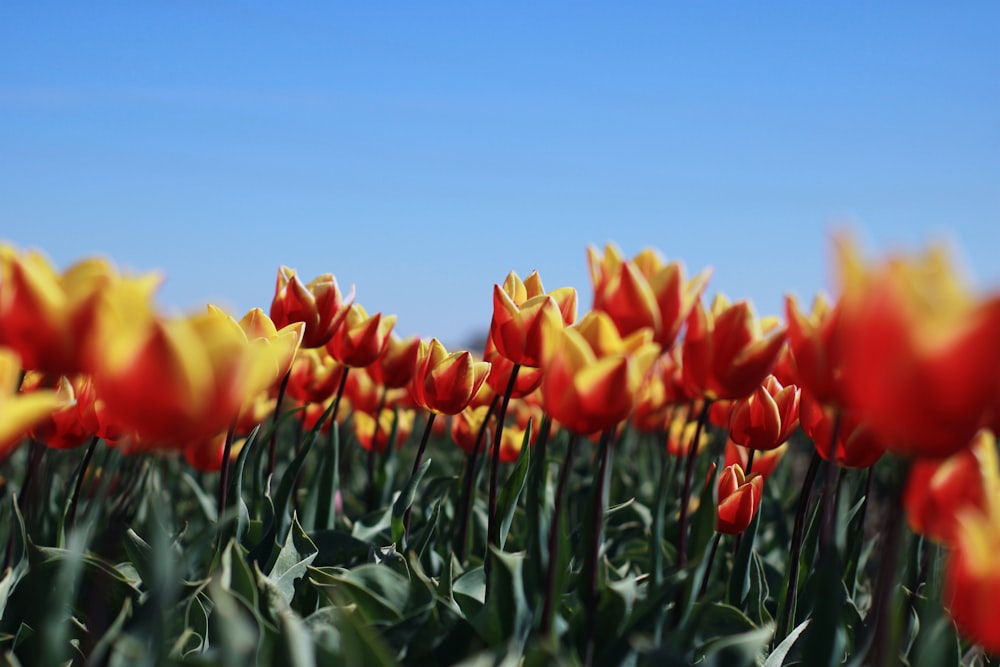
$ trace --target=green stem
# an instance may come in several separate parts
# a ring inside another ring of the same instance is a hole
[[[367,511],[371,512],[375,509],[376,495],[376,486],[375,473],[377,449],[376,445],[379,431],[379,421],[387,400],[388,388],[384,387],[382,391],[375,415],[371,444],[367,454],[367,463],[366,467],[368,482],[366,493],[366,503]],[[393,446],[393,442],[387,442],[386,447],[388,448]]]
[[[422,463],[425,451],[437,413],[430,412],[428,416],[421,440],[412,467],[410,479],[414,478]],[[404,542],[408,542],[412,505],[405,510],[403,521],[404,529]]]
[[[794,622],[794,614],[798,585],[802,545],[810,496],[822,459],[815,450],[801,488],[791,539],[789,561],[788,585],[785,600],[778,618],[777,631],[774,641],[775,645],[790,633]]]
[[[272,418],[272,432],[269,444],[268,471],[268,476],[273,475],[276,462],[277,441],[278,433],[277,425],[281,412],[281,408],[290,378],[291,368],[284,374],[280,384],[274,411]]]
[[[457,561],[464,563],[468,545],[468,529],[474,497],[476,472],[476,467],[482,444],[490,418],[500,400],[499,394],[494,396],[478,429],[473,451],[468,454],[466,463],[458,537],[455,544]]]
[[[556,567],[559,561],[559,543],[562,508],[568,479],[571,473],[576,444],[579,438],[578,434],[570,433],[567,449],[560,471],[554,502],[553,515],[548,538],[548,560],[544,585],[543,609],[539,629],[542,636],[550,636],[553,631],[553,615],[556,602]]]
[[[585,627],[586,647],[584,664],[588,666],[593,665],[596,647],[597,621],[597,610],[600,599],[599,588],[599,568],[600,549],[603,542],[603,533],[608,477],[613,449],[613,427],[602,432],[599,448],[599,467],[594,494],[593,514],[591,528],[591,539],[586,556],[585,571],[587,575],[587,589],[585,603]]]
[[[234,418],[227,432],[224,446],[220,472],[220,480],[218,493],[217,516],[218,522],[222,521],[227,501],[231,454],[237,420]]]
[[[695,432],[687,456],[683,488],[680,501],[679,520],[678,557],[678,568],[683,569],[687,562],[687,545],[688,511],[694,470],[698,447],[702,432],[707,422],[710,406],[712,401],[705,398],[703,407],[699,414]]]
[[[87,470],[92,459],[94,452],[99,441],[99,437],[95,435],[91,439],[87,447],[76,478],[73,491],[68,509],[66,523],[67,529],[71,528],[75,522],[78,504]]]
[[[491,462],[490,476],[488,516],[488,529],[489,543],[500,549],[500,523],[496,516],[497,510],[499,480],[500,454],[505,417],[521,364],[513,364],[509,379],[497,417],[497,425],[495,429]],[[488,547],[485,554],[484,567],[487,584],[487,592],[489,585],[489,573],[492,557]]]

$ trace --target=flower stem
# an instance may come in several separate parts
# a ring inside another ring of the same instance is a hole
[[[414,477],[422,464],[425,450],[432,430],[434,421],[437,413],[430,412],[428,416],[427,420],[417,452],[414,460],[410,478]],[[404,542],[408,541],[410,523],[412,506],[406,509],[403,519],[404,531]]]
[[[87,470],[92,459],[94,452],[99,441],[99,437],[95,435],[91,439],[87,447],[76,478],[67,514],[66,523],[67,530],[71,528],[75,522],[78,504]]]
[[[472,506],[474,499],[476,468],[482,444],[490,418],[500,400],[499,394],[494,396],[478,430],[473,450],[467,456],[458,535],[455,545],[456,557],[460,563],[464,563],[468,545],[468,529]]]
[[[586,556],[585,571],[588,577],[585,604],[586,615],[585,624],[586,647],[584,665],[593,665],[596,646],[597,608],[600,600],[599,593],[599,565],[600,549],[603,542],[603,534],[608,478],[614,442],[614,427],[602,432],[599,448],[599,467],[594,494],[593,514],[591,528],[591,539]]]
[[[811,493],[822,459],[815,450],[801,488],[791,539],[789,562],[789,573],[787,593],[778,619],[776,636],[774,640],[776,644],[790,633],[794,620],[794,612],[797,593],[802,545],[804,534],[807,510]]]
[[[367,463],[366,467],[368,482],[366,493],[366,503],[367,511],[371,512],[375,509],[376,495],[376,488],[375,473],[377,450],[377,444],[379,429],[379,421],[387,400],[388,388],[386,387],[382,390],[375,416],[371,445],[367,453]],[[386,448],[392,447],[393,443],[387,441]]]
[[[498,495],[500,458],[502,435],[506,413],[520,367],[520,364],[514,364],[511,371],[510,376],[497,417],[497,425],[495,429],[491,462],[490,476],[488,516],[488,529],[489,543],[500,549],[500,525],[496,516]],[[489,573],[492,557],[488,547],[485,554],[484,567],[488,589]]]
[[[291,369],[289,369],[284,375],[279,386],[274,412],[272,416],[272,432],[269,444],[268,476],[272,476],[276,462],[277,440],[278,435],[277,430],[277,425],[281,412],[282,403],[286,392],[290,377]]]
[[[680,503],[679,517],[678,560],[678,568],[683,569],[687,562],[687,544],[688,510],[698,445],[704,428],[706,424],[711,403],[711,399],[705,399],[704,404],[699,414],[694,435],[690,445],[687,457],[683,487]]]
[[[717,531],[713,540],[708,559],[702,583],[698,595],[699,598],[705,595],[710,579],[715,557],[723,534]]]
[[[231,454],[237,420],[234,418],[227,432],[224,446],[220,471],[220,479],[218,495],[217,514],[217,520],[221,522],[223,517],[227,501]]]
[[[560,526],[563,502],[568,479],[571,472],[576,444],[579,437],[576,433],[570,433],[567,449],[560,471],[554,502],[553,515],[548,538],[548,559],[544,589],[543,608],[539,630],[542,636],[549,636],[553,631],[553,615],[556,602],[556,567],[559,561],[559,548]]]

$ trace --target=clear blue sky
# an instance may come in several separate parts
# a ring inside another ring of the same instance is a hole
[[[161,301],[168,309],[194,309],[211,300],[236,311],[269,306],[278,265],[291,265],[307,278],[329,271],[370,310],[399,314],[398,330],[459,344],[490,323],[492,285],[511,271],[539,270],[547,288],[573,285],[590,304],[585,247],[615,241],[628,256],[649,245],[694,270],[716,267],[709,291],[753,300],[761,312],[778,312],[786,291],[806,299],[829,283],[828,234],[835,225],[850,221],[874,253],[950,237],[977,286],[1000,286],[1000,2],[774,3],[502,3],[280,3],[240,0],[58,3],[13,1],[0,8],[0,240],[43,249],[60,267],[88,254],[108,255],[125,268],[165,272]]]

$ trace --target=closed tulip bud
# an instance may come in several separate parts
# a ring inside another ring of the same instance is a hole
[[[738,534],[746,530],[758,510],[762,496],[763,478],[757,474],[751,474],[749,478],[745,477],[743,469],[738,465],[730,465],[723,470],[718,483],[718,508],[716,526],[718,532],[728,534]]]
[[[793,385],[784,388],[772,374],[747,397],[734,401],[729,417],[730,436],[735,443],[754,449],[763,450],[775,449],[786,441],[799,425],[800,390]]]
[[[502,286],[494,285],[494,307],[490,330],[490,338],[498,353],[516,364],[534,368],[540,366],[545,332],[554,330],[546,322],[567,325],[572,323],[576,314],[576,291],[566,287],[549,294],[545,294],[537,272],[533,272],[523,284],[515,272],[511,272]]]
[[[26,394],[19,394],[17,390],[20,378],[21,364],[18,355],[9,349],[0,348],[0,460],[5,459],[26,434],[28,430],[48,417],[54,411],[72,406],[74,402],[72,397],[52,389],[42,389]]]
[[[995,436],[990,432],[982,429],[969,446],[945,460],[921,459],[911,465],[903,499],[909,525],[917,533],[937,542],[948,545],[954,542],[958,515],[969,508],[985,510],[986,490],[992,478],[998,476],[998,467]]]
[[[269,315],[277,327],[284,327],[295,322],[305,322],[305,329],[301,345],[305,348],[317,348],[327,344],[346,314],[346,305],[353,300],[353,289],[346,299],[342,297],[335,277],[331,274],[323,274],[306,284],[301,282],[293,269],[283,266],[278,271],[275,291]]]
[[[687,329],[682,348],[682,369],[685,387],[691,396],[701,396],[712,400],[741,398],[751,393],[771,371],[784,344],[784,330],[776,327],[766,331],[765,323],[757,318],[749,302],[743,301],[731,304],[721,295],[717,295],[710,310],[705,310],[700,301],[694,307],[687,321]]]
[[[358,304],[352,304],[347,309],[346,317],[325,346],[334,358],[346,365],[354,368],[371,366],[383,353],[389,341],[389,337],[396,320],[395,315],[385,316],[379,313],[369,317],[363,307]]]
[[[437,339],[433,339],[428,343],[422,343],[411,385],[411,394],[414,400],[421,408],[439,414],[457,414],[470,404],[483,384],[490,369],[490,363],[475,361],[468,351],[455,352],[449,353]]]

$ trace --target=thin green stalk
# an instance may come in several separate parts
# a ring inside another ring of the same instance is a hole
[[[790,545],[788,585],[785,599],[778,618],[774,640],[775,646],[791,632],[794,622],[794,613],[797,594],[802,546],[804,535],[807,511],[811,493],[818,471],[823,459],[814,449],[812,458],[801,488]]]
[[[678,551],[678,568],[683,569],[687,562],[687,545],[688,513],[690,497],[698,445],[704,428],[707,422],[710,406],[712,401],[705,398],[703,407],[699,414],[696,429],[688,452],[682,493],[680,501]]]
[[[277,442],[278,431],[277,425],[281,412],[281,408],[290,378],[291,367],[284,375],[279,386],[274,412],[272,416],[272,432],[269,444],[268,469],[268,477],[273,474],[276,462]]]
[[[500,523],[496,516],[499,484],[500,453],[505,417],[521,364],[513,364],[509,379],[497,417],[497,424],[494,435],[491,461],[489,495],[488,518],[488,543],[500,549]],[[489,573],[492,557],[489,549],[487,546],[484,562],[484,567],[488,590]]]
[[[591,540],[586,553],[585,570],[587,576],[585,605],[585,630],[586,644],[584,665],[593,665],[596,650],[597,610],[599,600],[599,565],[600,549],[603,542],[607,486],[614,443],[613,427],[602,432],[599,447],[599,470],[597,475],[591,526]]]
[[[386,403],[388,392],[388,387],[384,387],[381,393],[378,405],[375,414],[371,445],[367,453],[367,462],[366,469],[368,482],[366,492],[366,507],[368,512],[372,512],[375,508],[376,496],[376,490],[375,473],[377,450],[376,444],[379,431],[379,420]],[[387,442],[387,448],[393,446],[393,442]]]
[[[90,463],[97,445],[99,441],[99,437],[95,435],[91,439],[88,445],[75,480],[74,487],[67,514],[66,525],[67,530],[73,526],[77,512],[78,503],[81,493],[84,480]]]
[[[224,446],[220,472],[220,478],[218,494],[217,513],[217,520],[221,523],[226,507],[229,481],[230,461],[237,420],[234,418],[227,432]]]
[[[467,454],[459,523],[459,532],[455,543],[456,557],[460,563],[464,563],[468,547],[468,529],[474,497],[476,472],[476,466],[489,421],[500,400],[500,396],[495,394],[478,429],[473,451]]]
[[[548,541],[548,560],[544,585],[543,608],[539,629],[541,636],[550,636],[553,631],[553,615],[556,602],[556,567],[559,561],[559,542],[562,508],[568,479],[571,473],[576,444],[580,436],[575,433],[570,433],[567,449],[560,471],[554,502],[554,506]]]
[[[723,533],[716,531],[710,551],[702,583],[698,594],[698,598],[703,597],[706,593],[711,576],[714,561]]]
[[[437,413],[430,412],[428,416],[424,431],[414,460],[410,478],[415,477],[423,461],[424,454],[432,429],[435,418]],[[410,523],[412,506],[405,510],[403,521],[404,529],[404,541],[408,541]]]

